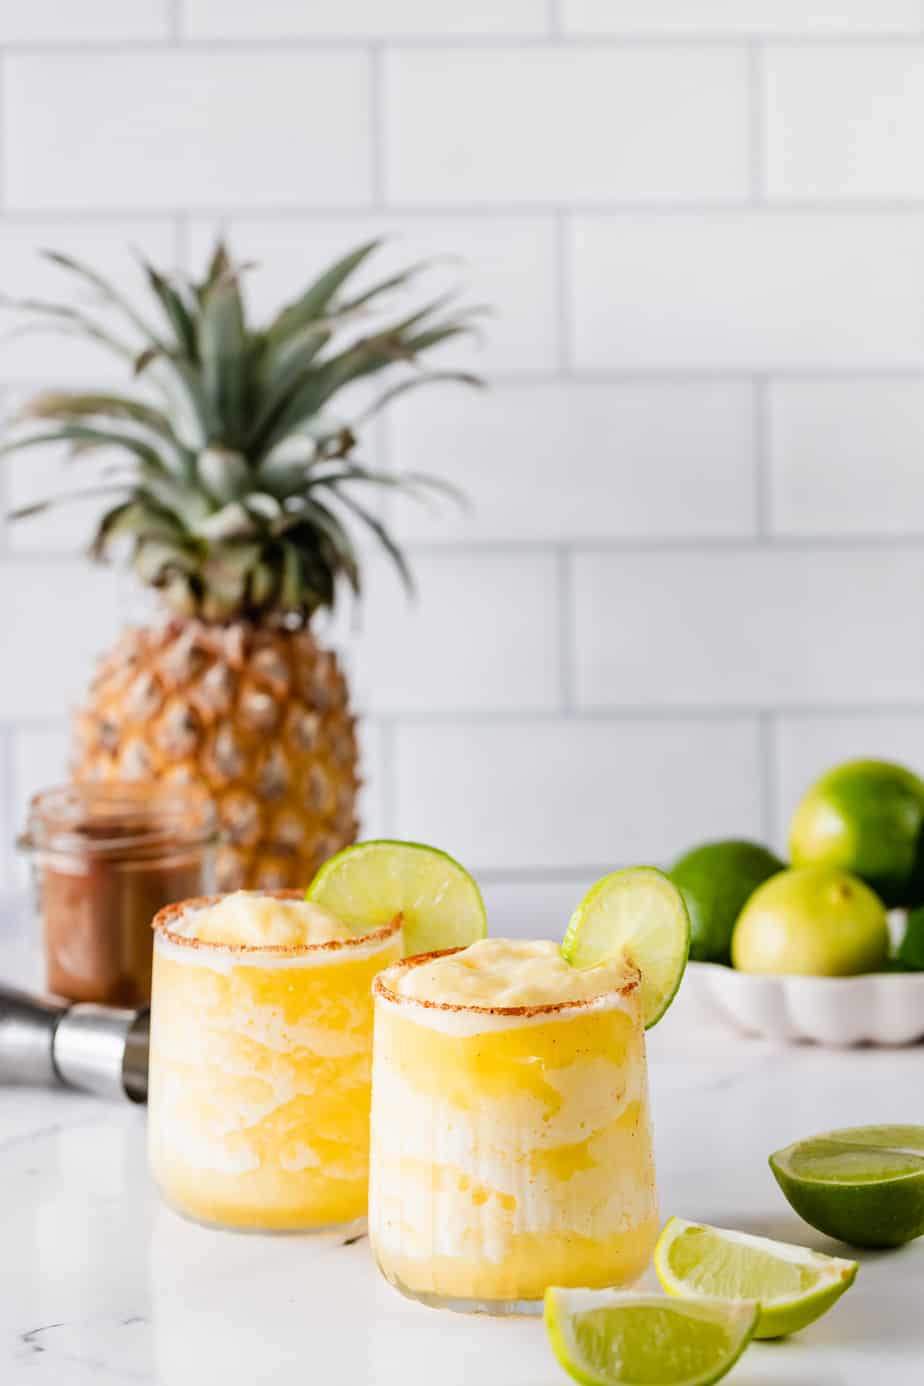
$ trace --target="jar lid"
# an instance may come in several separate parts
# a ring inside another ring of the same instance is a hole
[[[214,806],[205,791],[192,786],[172,787],[124,782],[94,782],[59,786],[39,792],[31,799],[27,828],[19,844],[28,849],[112,857],[145,856],[175,848],[209,843],[216,837],[216,820]]]

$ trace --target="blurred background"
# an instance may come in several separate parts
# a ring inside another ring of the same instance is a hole
[[[530,934],[555,929],[591,879],[621,862],[664,860],[707,836],[751,836],[778,844],[801,789],[828,764],[861,753],[924,763],[924,650],[920,613],[924,568],[924,8],[913,0],[244,0],[9,0],[0,7],[0,289],[9,295],[60,294],[61,276],[37,254],[46,245],[78,255],[139,288],[131,244],[160,264],[200,269],[219,228],[238,256],[261,262],[247,280],[254,309],[272,311],[327,261],[381,229],[393,235],[380,267],[436,253],[459,256],[448,274],[494,308],[479,341],[441,356],[484,373],[489,392],[437,387],[396,403],[363,453],[390,467],[435,472],[469,491],[473,513],[397,505],[389,518],[408,546],[420,587],[415,606],[374,558],[362,613],[341,610],[328,635],[346,655],[364,728],[364,831],[439,843],[479,874],[498,924]],[[94,659],[145,598],[132,583],[83,560],[92,512],[80,505],[0,532],[0,861],[15,880],[13,840],[30,793],[64,775],[69,711],[82,698]],[[29,335],[0,343],[3,410],[38,386],[97,384],[111,363],[84,347]],[[61,458],[29,452],[0,466],[3,511],[72,484]]]

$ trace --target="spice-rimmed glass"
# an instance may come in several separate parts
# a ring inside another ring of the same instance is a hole
[[[383,1275],[406,1295],[434,1306],[495,1313],[538,1312],[547,1285],[594,1287],[631,1284],[647,1265],[657,1237],[658,1218],[648,1101],[645,1044],[637,972],[629,968],[623,985],[593,999],[514,1007],[450,1003],[407,996],[394,989],[403,969],[416,967],[441,955],[405,959],[376,978],[369,1225],[372,1248]]]
[[[258,946],[205,942],[175,929],[181,916],[219,904],[220,896],[175,904],[156,916],[149,1081],[149,1155],[153,1176],[167,1202],[184,1215],[212,1225],[253,1230],[318,1230],[349,1225],[365,1215],[367,1200],[373,978],[401,955],[401,918],[364,935],[312,944]],[[302,900],[300,891],[251,892],[276,899]]]

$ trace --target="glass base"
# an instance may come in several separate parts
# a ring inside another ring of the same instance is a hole
[[[411,1289],[393,1274],[386,1273],[377,1261],[378,1268],[386,1280],[406,1298],[431,1308],[447,1310],[459,1313],[482,1314],[500,1317],[517,1316],[538,1316],[543,1313],[544,1301],[540,1299],[511,1299],[497,1300],[448,1297],[433,1293]]]
[[[190,1213],[159,1190],[161,1199],[172,1212],[190,1224],[208,1229],[247,1235],[295,1237],[301,1235],[313,1236],[325,1234],[342,1236],[345,1241],[358,1240],[367,1233],[367,1219],[365,1215],[347,1222],[328,1224],[298,1224],[280,1227],[264,1227],[254,1224],[241,1225],[213,1220]]]

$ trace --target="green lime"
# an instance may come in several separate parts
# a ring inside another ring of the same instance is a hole
[[[679,987],[688,958],[690,942],[690,922],[683,896],[677,886],[660,870],[650,867],[633,867],[612,873],[594,884],[573,913],[562,944],[562,955],[574,966],[585,969],[620,954],[626,954],[641,972],[641,1002],[646,1028],[650,1028],[663,1016]]]
[[[885,908],[879,898],[861,880],[834,868],[814,866],[782,871],[758,888],[745,906],[734,929],[731,952],[734,967],[749,973],[831,976],[851,975],[881,970],[888,956],[889,934]]]
[[[550,1287],[545,1294],[544,1316],[547,1334],[558,1362],[581,1386],[709,1386],[726,1375],[752,1339],[760,1308],[755,1302],[712,1300],[683,1301],[647,1294],[606,1290],[564,1289]]]
[[[735,922],[750,896],[759,885],[784,868],[784,863],[763,846],[746,840],[724,840],[704,844],[691,850],[677,860],[667,874],[682,891],[691,921],[691,958],[698,961],[725,963],[730,962],[730,943]]]
[[[832,1237],[854,1245],[866,1247],[890,1247],[900,1245],[924,1234],[924,1125],[878,1125],[837,1130],[793,1144],[769,1156],[770,1167],[790,1205],[810,1225]]]
[[[823,1315],[854,1282],[858,1263],[816,1253],[801,1247],[672,1217],[665,1225],[655,1251],[654,1268],[666,1293],[679,1297],[759,1301],[760,1311],[755,1338],[776,1338],[798,1331]]]
[[[487,934],[486,912],[478,886],[460,864],[442,851],[419,844],[398,841],[378,840],[351,845],[329,860],[314,879],[306,896],[354,928],[368,930],[387,923],[399,913],[403,916],[404,947],[407,955],[469,945]]]
[[[874,760],[856,760],[831,769],[809,788],[797,807],[790,826],[790,849],[794,866],[818,864],[838,867],[860,877],[878,893],[888,907],[915,904],[924,900],[924,866],[920,852],[924,827],[924,783],[917,775],[900,765]]]
[[[895,963],[895,970],[908,971],[924,971],[924,906],[911,912],[908,916],[903,936],[896,952]]]

